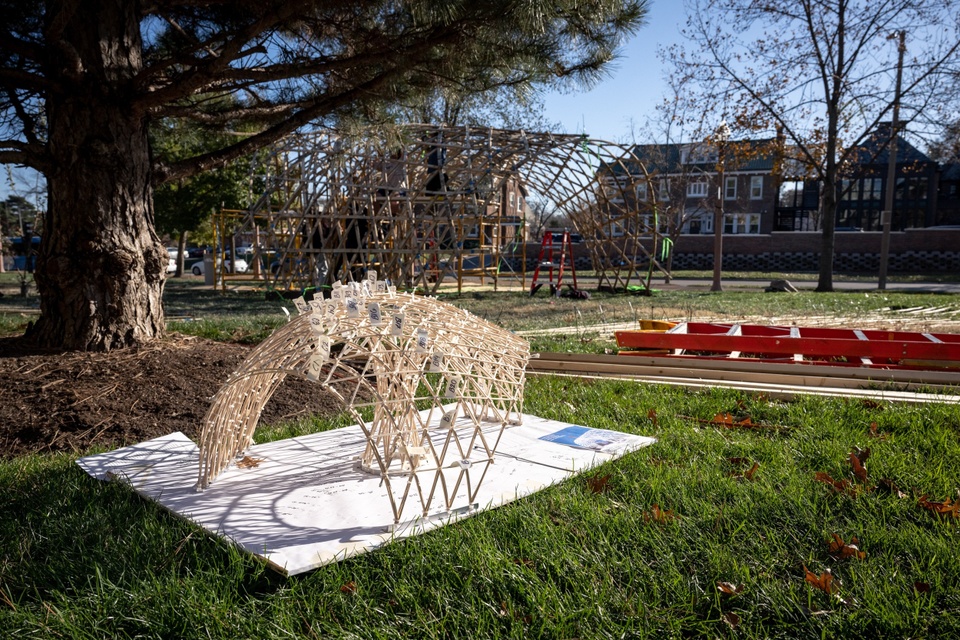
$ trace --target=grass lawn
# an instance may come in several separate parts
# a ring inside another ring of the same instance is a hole
[[[898,405],[809,397],[786,403],[723,389],[698,392],[647,384],[540,376],[528,379],[525,411],[550,418],[658,437],[654,445],[520,501],[354,559],[287,579],[133,494],[123,485],[92,481],[65,455],[30,456],[0,463],[0,637],[91,638],[547,637],[551,638],[672,637],[816,638],[827,637],[960,637],[960,520],[945,502],[960,499],[960,408],[956,405]],[[210,299],[185,294],[167,304],[176,329],[254,341],[284,319],[276,304],[243,297]],[[548,300],[523,313],[524,295],[462,297],[488,318],[516,328],[547,324]],[[892,303],[861,294],[808,294],[829,313],[857,305],[872,313]],[[751,298],[726,293],[670,300],[672,308],[694,305],[746,308]],[[260,429],[264,441],[339,425],[304,422]],[[750,418],[757,428],[731,427],[709,423],[719,411]],[[630,317],[630,306],[599,297],[588,303],[605,307],[601,314]],[[767,295],[764,304],[795,305],[802,295]],[[862,471],[849,458],[858,449],[871,449]],[[549,320],[560,323],[577,309],[565,306]],[[943,306],[953,298],[929,296]]]

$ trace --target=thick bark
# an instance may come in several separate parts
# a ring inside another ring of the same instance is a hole
[[[41,300],[41,316],[31,333],[42,345],[64,349],[101,350],[137,345],[163,334],[164,322],[161,300],[167,256],[153,228],[150,158],[147,134],[147,117],[131,110],[127,84],[141,66],[141,48],[136,3],[128,0],[85,1],[73,17],[75,23],[64,34],[60,50],[74,52],[79,63],[70,68],[65,60],[51,60],[48,72],[63,77],[63,89],[48,95],[49,153],[54,167],[48,174],[49,206],[44,225],[36,278]]]

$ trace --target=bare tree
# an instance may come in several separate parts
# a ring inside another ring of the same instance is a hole
[[[937,89],[944,76],[955,71],[960,47],[958,0],[803,0],[776,3],[765,0],[687,0],[688,20],[684,34],[693,51],[679,47],[671,52],[676,74],[693,79],[696,90],[683,98],[705,110],[713,109],[716,120],[723,118],[740,131],[781,130],[795,160],[801,163],[809,177],[821,183],[820,209],[822,233],[818,291],[832,291],[837,193],[843,171],[858,152],[858,147],[885,121],[891,120],[895,103],[899,101],[902,122],[934,118],[943,95]],[[893,37],[906,31],[908,55],[900,97],[894,95],[898,47]],[[890,127],[890,136],[898,134]]]
[[[238,0],[230,3],[217,0],[52,0],[6,3],[0,27],[0,162],[30,166],[46,175],[50,195],[36,277],[42,312],[31,334],[44,346],[77,349],[107,349],[143,343],[163,333],[162,290],[166,254],[155,231],[151,197],[153,187],[222,165],[308,125],[330,126],[343,116],[373,117],[387,107],[440,86],[455,86],[465,92],[554,81],[577,85],[593,77],[611,60],[623,36],[637,28],[646,10],[646,0],[598,0],[587,6],[577,0],[491,1],[454,3],[444,0]],[[160,118],[193,120],[220,130],[256,125],[254,135],[233,138],[222,147],[174,160],[153,153],[148,136],[150,123]],[[193,99],[198,96],[234,97],[212,106]]]

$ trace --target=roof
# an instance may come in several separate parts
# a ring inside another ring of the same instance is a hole
[[[634,146],[631,150],[633,155],[644,164],[648,172],[665,174],[674,173],[681,173],[685,170],[696,169],[708,172],[715,171],[718,160],[718,148],[713,143],[698,143],[650,144]],[[726,158],[725,167],[727,171],[770,172],[774,169],[776,159],[775,138],[754,140],[739,140],[729,141],[724,147]]]
[[[891,127],[891,123],[885,122],[879,124],[873,133],[868,136],[863,142],[854,149],[853,162],[862,166],[882,165],[886,166],[889,161],[889,146]],[[896,156],[897,164],[926,163],[935,163],[931,158],[919,150],[898,133],[897,138],[897,151]]]
[[[950,163],[942,165],[940,177],[940,181],[960,181],[960,163]]]

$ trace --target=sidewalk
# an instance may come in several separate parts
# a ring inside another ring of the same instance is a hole
[[[960,294],[960,283],[910,282],[892,282],[888,280],[884,291],[891,292],[942,293]],[[709,291],[712,284],[711,279],[673,279],[670,284],[663,284],[663,280],[655,278],[652,285],[654,289],[668,290],[691,289]],[[724,291],[736,291],[763,290],[771,284],[771,280],[756,280],[724,279],[721,283]],[[839,282],[835,280],[832,287],[837,291],[858,291],[882,293],[877,287],[877,281]],[[791,284],[799,290],[812,291],[818,286],[816,280],[804,281],[789,280]]]

